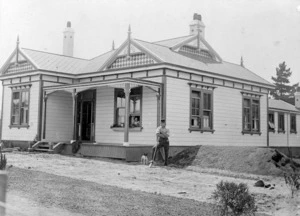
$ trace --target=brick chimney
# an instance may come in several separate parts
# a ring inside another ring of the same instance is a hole
[[[190,35],[194,35],[198,34],[198,31],[200,31],[200,35],[204,38],[205,34],[205,26],[203,22],[202,21],[202,16],[200,14],[194,13],[193,18],[193,20],[190,25]]]
[[[73,56],[74,42],[74,31],[71,27],[71,23],[69,20],[67,23],[67,27],[65,29],[63,33],[64,36],[63,41],[63,55],[70,56],[72,57]]]

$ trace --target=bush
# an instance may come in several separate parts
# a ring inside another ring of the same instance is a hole
[[[255,215],[253,214],[257,211],[257,207],[255,204],[255,200],[254,196],[249,193],[249,190],[247,185],[243,183],[237,184],[233,182],[224,182],[222,181],[216,185],[216,189],[213,193],[213,198],[216,202],[215,214],[216,213],[223,216],[234,215],[234,216],[247,215]]]
[[[290,165],[290,169],[285,169],[284,176],[285,181],[286,185],[290,188],[291,192],[291,196],[292,198],[294,197],[294,193],[300,190],[300,165],[293,160],[292,150],[288,147],[289,158]],[[285,163],[283,166],[286,165]]]
[[[291,190],[291,194],[292,198],[294,197],[294,193],[298,190],[300,189],[300,173],[292,172],[288,172],[284,173],[284,176],[285,182],[290,189]]]

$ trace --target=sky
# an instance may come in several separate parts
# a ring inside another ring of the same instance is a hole
[[[110,50],[114,39],[116,47],[126,40],[127,36],[128,25],[131,24],[132,37],[147,41],[155,41],[188,35],[190,23],[194,13],[202,14],[202,20],[206,26],[205,33],[205,38],[210,44],[225,61],[239,64],[242,55],[245,67],[271,82],[271,77],[276,75],[276,67],[284,60],[293,73],[290,79],[292,84],[300,82],[300,0],[62,0],[0,0],[0,65],[2,66],[16,46],[16,39],[19,34],[21,47],[62,54],[63,31],[66,26],[67,21],[71,21],[75,32],[74,56],[87,59],[92,58]]]

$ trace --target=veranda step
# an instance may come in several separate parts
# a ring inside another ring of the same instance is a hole
[[[33,150],[35,151],[46,152],[50,152],[48,153],[53,152],[53,150],[47,149],[41,149],[37,148]]]
[[[41,144],[37,147],[48,148],[51,146],[48,144]]]

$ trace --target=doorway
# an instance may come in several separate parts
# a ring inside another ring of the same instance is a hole
[[[92,142],[96,140],[94,140],[95,128],[95,105],[96,91],[94,90],[89,90],[82,92],[78,93],[77,102],[77,107],[76,134],[76,139],[79,140],[87,142]]]

